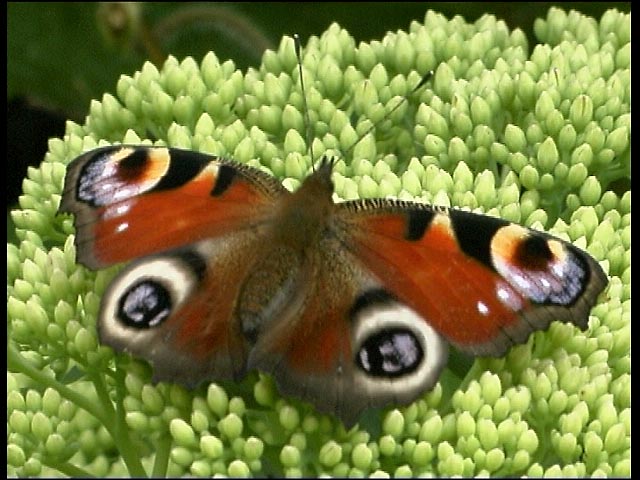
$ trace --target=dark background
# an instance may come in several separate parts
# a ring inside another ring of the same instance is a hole
[[[7,207],[15,205],[28,166],[40,164],[47,147],[48,138],[64,135],[64,121],[69,119],[82,123],[92,99],[100,99],[104,92],[113,93],[120,73],[132,74],[148,59],[160,66],[168,53],[179,59],[189,55],[199,62],[208,51],[213,50],[221,61],[232,59],[240,69],[259,65],[264,48],[277,48],[281,36],[299,33],[304,43],[310,35],[321,35],[334,20],[350,32],[357,42],[382,38],[387,31],[407,30],[412,21],[423,22],[426,11],[432,9],[450,18],[461,14],[470,23],[486,13],[494,14],[512,29],[519,27],[527,34],[531,52],[536,42],[532,32],[535,18],[546,18],[549,7],[557,6],[567,11],[575,9],[598,20],[610,7],[629,12],[631,3],[548,3],[483,2],[427,3],[392,2],[378,3],[152,3],[133,6],[113,3],[9,3],[7,9],[8,35],[8,178]]]

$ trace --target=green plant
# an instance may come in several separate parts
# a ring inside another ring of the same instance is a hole
[[[433,391],[408,407],[387,409],[380,420],[376,412],[360,427],[347,431],[333,418],[316,414],[310,406],[278,395],[269,377],[254,375],[238,385],[213,383],[192,391],[170,384],[151,385],[149,365],[99,346],[94,325],[101,295],[117,268],[93,273],[76,264],[71,217],[56,216],[67,162],[83,151],[110,142],[159,143],[223,155],[266,169],[295,189],[310,167],[292,39],[283,39],[277,51],[266,51],[260,68],[243,74],[230,62],[220,63],[212,52],[201,61],[168,59],[160,71],[147,62],[138,73],[119,79],[116,97],[107,94],[93,102],[84,126],[69,122],[64,139],[52,139],[45,161],[25,178],[19,210],[13,212],[19,244],[8,244],[8,475],[214,475],[244,476],[277,475],[394,476],[423,475],[630,475],[630,17],[611,10],[599,21],[553,8],[534,28],[541,42],[530,54],[524,34],[487,15],[470,26],[459,17],[449,20],[431,11],[407,32],[388,33],[381,41],[358,44],[336,24],[306,45],[303,60],[316,157],[327,151],[343,152],[418,82],[419,71],[436,70],[431,86],[420,91],[365,138],[335,168],[336,193],[342,199],[388,195],[409,199],[470,208],[551,232],[572,241],[600,260],[611,280],[585,332],[557,323],[499,359],[479,359],[462,378],[449,368]]]

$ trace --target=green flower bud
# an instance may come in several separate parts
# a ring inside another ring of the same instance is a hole
[[[416,123],[425,127],[424,131],[432,134],[445,139],[450,133],[449,126],[444,117],[439,114],[438,112],[428,105],[422,103],[419,107],[416,116]]]
[[[412,463],[419,467],[423,467],[428,465],[434,457],[435,453],[431,444],[423,441],[418,443],[415,447],[413,451],[412,458]]]
[[[505,129],[505,135],[504,139],[506,147],[512,152],[522,152],[525,150],[526,142],[526,138],[524,133],[517,125],[508,124]]]
[[[438,157],[442,154],[447,152],[447,147],[445,143],[441,138],[431,134],[428,134],[425,139],[424,144],[425,152],[429,155],[436,157]]]
[[[438,66],[435,72],[433,80],[433,85],[434,93],[440,97],[444,101],[450,101],[453,91],[452,85],[455,81],[455,75],[452,69],[446,62],[441,62]]]
[[[448,152],[449,157],[451,162],[455,163],[467,161],[469,158],[469,151],[465,143],[458,137],[455,137],[450,140]]]
[[[218,437],[211,435],[206,435],[201,437],[200,442],[200,449],[208,458],[213,459],[221,458],[223,454],[224,450],[224,446],[222,442]]]
[[[212,474],[211,466],[208,462],[201,460],[196,460],[191,464],[190,469],[190,473],[195,476],[204,477],[210,477]]]
[[[406,74],[414,67],[416,53],[413,45],[407,34],[398,33],[397,39],[395,43],[395,51],[393,58],[395,61],[395,67],[398,72]]]
[[[187,125],[191,124],[197,111],[196,105],[194,101],[191,97],[179,96],[175,101],[173,105],[173,116],[180,124]]]
[[[48,437],[53,431],[53,427],[51,421],[42,413],[38,411],[33,416],[31,423],[31,430],[35,437],[41,442],[45,442]]]
[[[516,94],[522,103],[524,108],[527,109],[532,108],[536,99],[536,87],[535,83],[530,74],[525,71],[520,73],[516,81]]]
[[[21,447],[15,444],[8,444],[7,449],[7,464],[17,468],[21,467],[25,464],[26,458],[24,451]]]
[[[474,419],[469,412],[462,412],[457,418],[456,423],[457,429],[457,433],[459,437],[467,437],[475,434],[476,428],[475,420]]]
[[[129,427],[134,431],[142,432],[146,432],[150,429],[150,424],[148,416],[141,412],[137,411],[127,412],[125,415],[125,421]]]
[[[192,448],[198,444],[196,437],[192,427],[187,423],[181,419],[175,419],[170,422],[169,428],[171,435],[175,441],[179,446],[183,446],[187,448]]]
[[[399,447],[396,443],[395,438],[391,435],[385,435],[380,438],[379,443],[380,454],[387,456],[391,456],[395,455]]]
[[[353,450],[351,455],[352,461],[355,467],[364,471],[368,471],[371,467],[371,462],[373,458],[373,454],[370,448],[364,443],[360,443],[355,446]]]
[[[26,405],[27,409],[33,412],[38,411],[42,409],[42,399],[38,391],[32,390],[28,390],[26,394]]]
[[[452,133],[461,138],[466,138],[472,131],[474,126],[470,116],[464,113],[458,112],[454,113],[452,108],[451,123],[451,129]]]
[[[46,415],[51,416],[57,415],[60,407],[61,402],[61,398],[59,393],[55,390],[51,388],[47,388],[44,393],[42,400],[42,405],[43,411]]]
[[[288,96],[288,84],[291,82],[284,79],[287,78],[282,76],[278,77],[268,71],[264,78],[264,90],[266,102],[268,104],[282,106],[285,104]]]
[[[477,423],[477,435],[482,445],[484,450],[487,451],[497,446],[498,444],[498,434],[496,425],[490,420],[484,419],[480,419]]]
[[[12,431],[18,433],[22,435],[28,435],[31,429],[29,416],[23,412],[19,410],[13,410],[9,416],[9,426]]]
[[[540,177],[540,181],[538,185],[538,189],[542,191],[546,190],[550,190],[553,189],[555,182],[553,175],[549,173],[545,173]]]
[[[446,476],[462,476],[464,472],[465,466],[463,458],[460,454],[454,453],[443,461],[438,463],[438,471],[441,475]]]
[[[375,198],[379,196],[378,185],[366,174],[361,180],[358,186],[358,196],[361,198]]]
[[[626,442],[626,433],[624,425],[620,423],[617,423],[610,428],[609,428],[605,437],[604,444],[604,449],[610,454],[614,453],[624,447],[628,447],[628,442]]]
[[[581,187],[579,195],[581,200],[582,204],[587,205],[593,205],[597,204],[601,196],[602,192],[600,184],[595,176],[589,176],[585,181]]]
[[[213,121],[211,117],[206,113],[202,113],[196,123],[194,130],[194,135],[202,135],[203,137],[207,137],[213,134],[215,126]]]
[[[579,95],[572,103],[569,112],[569,119],[578,132],[582,131],[593,118],[593,103],[590,97],[586,95]]]
[[[562,114],[559,110],[552,110],[547,116],[544,122],[547,131],[550,135],[555,136],[559,133],[565,124],[565,120]]]
[[[79,354],[84,355],[90,352],[94,352],[97,348],[97,339],[94,333],[91,332],[87,329],[83,328],[79,330],[74,339],[74,343],[77,350]]]
[[[405,421],[404,417],[400,411],[396,409],[392,410],[386,415],[382,425],[383,431],[386,434],[392,435],[393,437],[398,438],[402,433],[404,429],[405,425]]]
[[[280,461],[283,465],[285,467],[289,468],[298,466],[300,463],[300,451],[296,447],[289,445],[285,445],[282,449],[280,453]]]
[[[479,382],[482,389],[482,396],[487,404],[493,405],[502,394],[502,389],[500,379],[497,375],[492,375],[487,373],[482,375]]]
[[[560,456],[565,462],[569,462],[573,460],[575,456],[577,447],[577,440],[576,436],[570,433],[565,433],[558,438],[557,451]]]
[[[187,81],[187,73],[181,68],[177,64],[177,60],[170,57],[165,64],[165,68],[171,60],[175,61],[176,65],[171,68],[165,73],[163,75],[163,86],[168,92],[170,94],[176,97],[185,89]]]
[[[355,62],[359,69],[364,72],[370,72],[373,68],[378,62],[376,55],[370,44],[365,43],[361,42],[356,51]]]
[[[280,423],[285,429],[290,430],[294,430],[299,426],[300,422],[300,418],[298,410],[291,406],[285,404],[279,411],[279,419]]]
[[[238,437],[242,434],[243,427],[243,423],[241,419],[234,413],[229,413],[226,417],[222,418],[218,424],[218,427],[221,433],[223,433],[228,439],[232,440]]]
[[[584,183],[588,175],[588,169],[584,164],[580,163],[570,167],[568,174],[566,178],[567,182],[570,187],[575,188],[581,187]]]
[[[232,478],[248,478],[251,474],[250,470],[247,464],[241,460],[234,460],[229,463],[227,472],[228,476]]]
[[[470,110],[472,122],[476,125],[483,124],[487,125],[491,124],[491,120],[492,114],[491,109],[487,102],[480,96],[476,96],[472,101],[470,106]]]
[[[171,422],[172,420],[180,417],[180,411],[176,407],[171,405],[167,405],[162,411],[161,415],[160,413],[160,418],[167,424]]]
[[[619,155],[623,153],[628,147],[630,138],[629,131],[626,126],[617,128],[608,135],[605,142],[605,146],[613,151],[615,155]]]
[[[617,51],[615,59],[616,67],[618,69],[626,69],[630,68],[630,60],[631,56],[630,49],[630,43],[628,42],[622,47]]]
[[[498,422],[503,420],[510,413],[511,409],[510,403],[508,399],[504,396],[497,399],[494,405],[493,410],[493,414],[492,416],[494,421]]]
[[[471,190],[473,185],[473,175],[466,163],[460,161],[455,168],[453,175],[454,187],[456,191],[465,192]]]
[[[227,413],[228,405],[229,400],[226,391],[217,384],[213,383],[209,385],[207,392],[207,403],[210,409],[219,417],[223,417]]]
[[[540,124],[536,123],[533,123],[528,126],[526,133],[526,137],[529,143],[534,144],[540,143],[544,140],[545,136]]]
[[[370,134],[360,140],[354,147],[353,156],[354,161],[357,160],[367,160],[367,171],[354,171],[354,174],[359,175],[370,174],[372,167],[371,163],[377,156],[377,152],[374,137]]]
[[[413,471],[412,470],[410,466],[406,465],[400,465],[395,471],[393,475],[394,478],[409,478],[414,477]]]
[[[432,444],[436,444],[441,438],[443,426],[443,422],[441,417],[439,415],[435,415],[424,422],[420,431],[418,438],[421,441],[426,441]]]
[[[566,392],[560,391],[553,391],[549,399],[549,407],[552,414],[557,415],[565,410],[566,406],[567,408],[568,398]]]
[[[612,476],[619,478],[627,477],[631,477],[631,458],[624,458],[616,463],[613,469]]]
[[[285,151],[286,153],[294,151],[301,153],[306,153],[306,144],[298,132],[304,131],[304,119],[301,112],[291,105],[285,105],[283,110],[282,123],[282,128],[287,131],[287,135],[285,138]],[[294,144],[287,147],[287,140],[290,132],[293,131],[297,133],[299,138],[289,139],[289,141],[294,140]]]
[[[560,427],[560,431],[564,433],[572,433],[575,437],[580,433],[583,426],[580,416],[576,412],[572,412],[566,415],[561,416]]]
[[[476,152],[481,149],[483,149],[488,151],[495,142],[495,135],[492,129],[485,125],[479,125],[474,128],[473,134],[473,138],[475,141],[477,147]]]
[[[554,102],[552,96],[547,91],[543,91],[538,98],[536,102],[535,109],[535,116],[540,122],[545,121],[547,117],[551,112],[555,110]]]
[[[243,453],[245,458],[250,461],[254,461],[258,460],[262,457],[264,450],[264,445],[263,441],[258,438],[252,436],[248,438],[243,447]]]
[[[145,412],[151,415],[158,415],[162,413],[165,407],[165,403],[162,397],[156,388],[150,385],[145,385],[142,390],[141,395],[141,399],[143,403]]]
[[[332,440],[326,443],[321,447],[319,455],[319,460],[321,464],[325,466],[330,468],[335,466],[342,460],[343,452],[342,448],[339,444]]]
[[[67,441],[60,435],[56,433],[54,433],[48,437],[45,443],[45,447],[47,454],[56,457],[62,455],[67,445]]]
[[[491,171],[485,170],[477,177],[474,192],[479,204],[487,207],[491,207],[495,205],[497,196],[495,189],[495,179]]]
[[[303,155],[307,152],[307,147],[304,140],[297,130],[292,129],[287,131],[284,142],[284,151],[287,155],[291,153],[297,153]]]
[[[485,465],[487,469],[491,472],[496,471],[503,466],[505,459],[505,454],[501,449],[497,448],[493,448],[487,452],[486,461]]]
[[[37,458],[31,457],[25,463],[22,469],[23,474],[28,477],[36,477],[40,475],[42,471],[42,465],[41,461]]]
[[[536,463],[532,465],[531,466],[527,472],[527,475],[533,478],[541,478],[545,472],[543,468],[540,464]]]
[[[537,189],[540,178],[538,171],[530,165],[526,165],[521,169],[519,177],[521,182],[524,187],[531,190],[535,190]]]

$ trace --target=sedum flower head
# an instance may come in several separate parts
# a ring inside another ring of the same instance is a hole
[[[307,135],[303,98],[292,39],[284,37],[277,51],[266,51],[261,66],[243,73],[210,53],[201,61],[169,58],[160,69],[148,63],[132,76],[121,76],[115,93],[92,103],[84,126],[68,122],[65,138],[51,140],[45,161],[24,180],[19,210],[12,212],[19,243],[7,245],[8,313],[8,475],[33,476],[60,473],[67,475],[321,476],[628,476],[630,470],[630,17],[611,9],[598,20],[553,8],[534,25],[540,43],[531,50],[523,33],[488,14],[472,24],[428,11],[422,23],[414,22],[407,32],[388,33],[382,40],[359,44],[336,24],[304,47],[302,67],[312,135]],[[367,412],[358,426],[348,431],[333,417],[316,413],[311,406],[279,395],[270,377],[253,374],[240,383],[210,383],[192,391],[170,383],[151,384],[149,365],[98,345],[95,322],[101,295],[116,269],[92,272],[76,264],[72,218],[56,215],[67,162],[86,149],[113,142],[156,143],[227,156],[270,172],[294,190],[323,153],[339,155],[334,174],[337,199],[388,196],[465,208],[550,231],[588,250],[607,270],[611,282],[591,316],[587,332],[557,322],[499,359],[452,362],[434,389],[411,405]],[[427,86],[412,92],[425,71],[435,72]]]

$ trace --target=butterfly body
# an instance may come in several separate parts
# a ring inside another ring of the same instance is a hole
[[[78,259],[92,269],[134,259],[113,281],[104,296],[97,328],[102,342],[151,361],[155,379],[194,385],[206,380],[243,377],[247,371],[258,370],[273,374],[281,391],[310,401],[321,411],[334,413],[350,426],[366,407],[408,403],[433,386],[446,362],[449,343],[472,355],[503,355],[512,344],[525,342],[530,333],[560,319],[586,329],[589,311],[606,284],[606,277],[595,260],[567,242],[496,218],[404,201],[377,199],[333,203],[332,162],[326,159],[293,194],[265,172],[220,158],[177,149],[120,146],[100,148],[80,156],[69,167],[60,211],[76,214]]]

